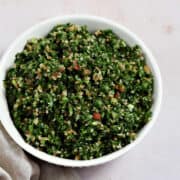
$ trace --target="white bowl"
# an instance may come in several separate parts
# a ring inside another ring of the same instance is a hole
[[[93,16],[81,15],[73,15],[71,16],[66,16],[53,18],[40,23],[34,26],[28,30],[15,40],[5,53],[0,62],[0,119],[2,124],[8,133],[15,142],[26,151],[36,157],[40,159],[54,164],[73,167],[81,167],[97,165],[107,162],[121,156],[131,149],[140,142],[149,131],[152,126],[155,122],[157,118],[160,108],[162,97],[162,88],[160,72],[155,60],[149,49],[146,46],[136,35],[123,26],[112,21],[102,18]],[[142,49],[146,57],[147,63],[150,67],[154,76],[154,103],[152,109],[152,118],[142,129],[138,134],[137,138],[134,142],[117,151],[99,158],[94,159],[90,160],[72,160],[56,157],[40,151],[25,142],[15,127],[9,113],[7,102],[5,94],[5,89],[3,85],[3,81],[5,77],[6,72],[12,65],[15,59],[15,54],[22,50],[27,40],[33,37],[42,37],[48,33],[55,24],[66,23],[68,22],[81,25],[87,25],[88,29],[92,31],[99,29],[111,29],[120,37],[127,41],[129,45],[133,45],[138,44]]]

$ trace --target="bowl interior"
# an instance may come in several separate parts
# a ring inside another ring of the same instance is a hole
[[[55,164],[74,167],[88,166],[100,164],[111,160],[123,154],[140,141],[152,126],[158,114],[162,95],[161,80],[159,70],[153,57],[150,51],[138,37],[124,27],[113,22],[102,18],[89,16],[66,16],[52,19],[45,21],[31,28],[14,41],[14,42],[5,53],[3,57],[0,62],[0,118],[3,125],[8,133],[13,139],[13,140],[29,153],[41,159]],[[34,148],[26,143],[25,142],[15,127],[9,113],[8,107],[5,95],[5,90],[3,84],[3,80],[5,79],[6,71],[12,66],[15,59],[15,54],[22,50],[27,40],[34,37],[42,37],[48,33],[55,25],[68,22],[81,25],[86,25],[90,31],[94,31],[98,29],[111,29],[121,38],[125,40],[128,44],[132,46],[138,44],[142,49],[146,57],[147,63],[150,67],[154,76],[154,103],[152,109],[152,120],[140,131],[136,140],[132,143],[128,145],[120,150],[105,156],[96,159],[79,161],[75,160],[70,160],[56,157],[49,155]]]

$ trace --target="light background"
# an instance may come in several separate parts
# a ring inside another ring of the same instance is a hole
[[[144,41],[151,50],[156,58],[162,74],[164,94],[163,100],[162,109],[157,122],[150,132],[140,144],[124,156],[107,164],[95,167],[76,169],[83,180],[180,180],[180,119],[179,115],[180,89],[180,0],[94,0],[89,1],[83,0],[0,0],[0,55],[4,52],[9,44],[21,33],[32,25],[45,19],[59,15],[72,14],[87,14],[96,15],[109,18],[118,22],[126,26],[144,40]]]

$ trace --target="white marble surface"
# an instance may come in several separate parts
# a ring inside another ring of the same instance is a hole
[[[151,49],[157,59],[160,69],[162,73],[164,90],[163,106],[157,122],[151,131],[141,143],[131,151],[123,157],[101,166],[78,169],[77,170],[83,180],[150,180],[154,179],[161,180],[176,180],[180,179],[180,121],[179,113],[180,91],[180,7],[180,0],[103,0],[93,0],[89,1],[83,0],[0,0],[0,54],[3,53],[9,44],[21,33],[32,25],[47,18],[59,15],[78,13],[97,15],[110,18],[125,25],[142,38]]]

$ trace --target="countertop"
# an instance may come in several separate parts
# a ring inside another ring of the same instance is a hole
[[[116,21],[124,25],[141,37],[153,53],[156,58],[161,71],[163,82],[163,88],[164,92],[162,108],[156,124],[142,142],[124,156],[111,162],[99,166],[87,168],[75,168],[83,180],[150,180],[154,179],[161,180],[176,180],[180,179],[180,120],[179,112],[180,92],[180,1],[178,0],[122,0],[93,0],[89,1],[85,0],[6,0],[0,0],[0,55],[4,52],[10,43],[25,30],[34,24],[51,17],[68,14],[87,14],[105,17]]]

